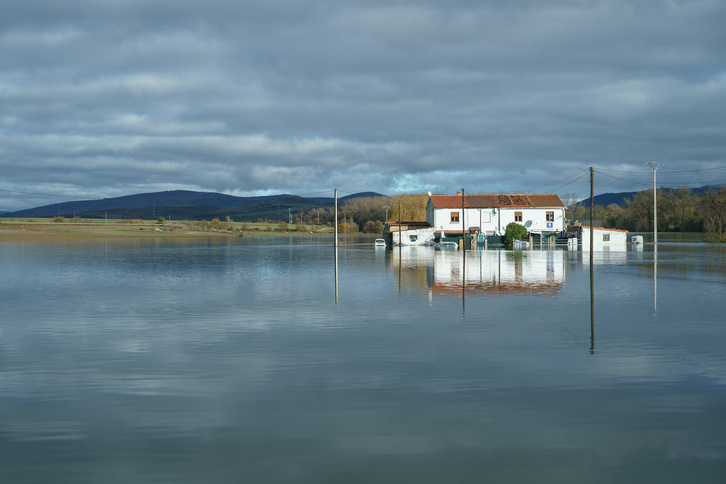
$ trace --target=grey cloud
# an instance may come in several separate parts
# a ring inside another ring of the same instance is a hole
[[[463,186],[471,192],[511,191],[552,182],[592,166],[617,170],[624,179],[645,180],[643,161],[663,160],[673,172],[725,166],[726,130],[721,106],[726,105],[726,6],[715,0],[680,2],[651,0],[602,2],[399,2],[282,1],[278,2],[188,1],[73,1],[24,2],[0,18],[0,155],[0,209],[23,209],[39,200],[11,192],[45,192],[62,195],[109,193],[122,194],[173,188],[217,190],[241,194],[285,192],[302,193],[339,188],[348,191],[452,191]],[[673,181],[695,184],[726,181],[726,169],[708,178],[684,174]],[[637,190],[643,185],[602,179],[602,191]],[[586,192],[585,183],[562,190]]]

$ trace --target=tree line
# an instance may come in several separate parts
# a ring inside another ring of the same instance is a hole
[[[718,189],[711,189],[702,195],[694,194],[690,188],[657,189],[656,194],[658,232],[704,232],[706,242],[726,242],[726,186]],[[606,228],[616,228],[639,232],[653,231],[653,188],[636,193],[632,198],[625,200],[625,207],[613,204],[607,206],[593,205],[593,218]],[[563,197],[569,208],[569,218],[574,221],[588,221],[590,217],[590,208],[570,201],[575,197],[568,194]]]
[[[428,199],[428,194],[401,194],[396,196],[361,197],[347,200],[338,207],[338,216],[339,230],[344,233],[358,232],[369,233],[381,233],[387,220],[392,222],[400,220],[407,221],[426,221],[426,206]],[[333,226],[335,218],[334,208],[321,208],[310,210],[303,215],[304,223],[316,223]],[[299,223],[299,217],[292,222]]]

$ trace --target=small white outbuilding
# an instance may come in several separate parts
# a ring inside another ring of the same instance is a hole
[[[593,227],[593,251],[614,250],[627,250],[627,242],[628,230],[610,229],[599,227]],[[590,251],[590,226],[581,226],[579,236],[580,234],[581,247],[583,251]]]

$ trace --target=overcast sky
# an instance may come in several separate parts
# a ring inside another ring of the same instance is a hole
[[[595,166],[595,193],[640,190],[653,183],[648,161],[663,162],[657,173],[660,185],[726,184],[726,3],[722,0],[518,0],[502,1],[194,0],[0,0],[0,209],[13,210],[75,199],[91,199],[173,189],[215,191],[242,196],[281,193],[331,195],[334,187],[346,195],[360,191],[453,193],[462,186],[467,192],[589,193],[589,166]]]

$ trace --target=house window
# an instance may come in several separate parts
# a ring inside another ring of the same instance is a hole
[[[410,241],[413,242],[417,241],[417,236],[415,235],[410,235]]]
[[[451,223],[458,223],[459,221],[459,212],[451,212]]]
[[[521,223],[522,221],[522,212],[515,212],[514,221],[517,222]]]
[[[603,234],[603,241],[608,242],[610,241],[610,234]]]
[[[549,222],[554,222],[554,212],[549,211],[551,212],[546,212],[546,221]]]

